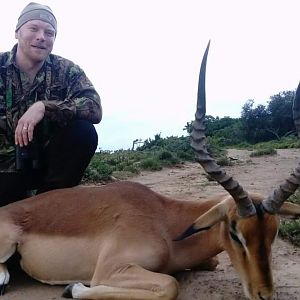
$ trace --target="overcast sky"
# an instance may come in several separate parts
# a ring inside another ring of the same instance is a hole
[[[204,50],[209,39],[211,44],[207,68],[207,114],[221,117],[225,116],[239,117],[243,103],[252,98],[256,104],[266,104],[270,96],[286,90],[295,90],[300,79],[300,58],[299,21],[300,1],[296,0],[243,0],[88,0],[80,1],[44,0],[39,2],[50,6],[58,21],[58,32],[53,53],[66,57],[82,67],[95,86],[101,97],[104,113],[102,122],[96,126],[99,137],[99,148],[106,150],[126,149],[130,148],[134,139],[154,138],[154,134],[161,133],[162,137],[184,135],[183,127],[194,118],[199,68]],[[6,1],[0,20],[1,35],[0,46],[1,52],[10,50],[16,42],[14,38],[14,31],[20,12],[31,1],[17,0]]]

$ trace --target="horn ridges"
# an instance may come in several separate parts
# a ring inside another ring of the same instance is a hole
[[[224,189],[228,191],[235,201],[236,203],[239,215],[243,217],[254,215],[256,211],[254,206],[246,191],[242,188],[240,184],[236,181],[223,170],[219,166],[207,151],[204,120],[206,112],[206,99],[205,84],[206,64],[210,42],[209,42],[203,57],[200,70],[198,89],[197,111],[196,112],[191,135],[191,146],[195,154],[195,158],[210,176],[224,187]]]

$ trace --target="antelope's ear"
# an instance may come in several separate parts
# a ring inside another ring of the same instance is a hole
[[[177,241],[182,240],[196,233],[201,231],[210,229],[212,226],[225,219],[226,215],[227,210],[228,212],[229,206],[229,200],[225,200],[220,203],[214,206],[205,213],[197,218],[190,227],[186,230],[178,237],[174,240]]]
[[[300,218],[300,205],[295,204],[290,202],[284,202],[281,207],[279,211],[278,210],[278,215],[289,217],[293,219]]]

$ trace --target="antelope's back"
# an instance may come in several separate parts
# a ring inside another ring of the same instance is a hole
[[[97,231],[107,231],[108,227],[113,225],[119,221],[126,222],[126,224],[134,223],[136,218],[157,216],[157,220],[165,220],[165,198],[146,187],[140,184],[131,182],[117,182],[101,186],[80,186],[72,188],[60,189],[51,191],[17,202],[7,205],[4,209],[8,211],[15,224],[21,227],[23,233],[33,233],[74,235],[87,234]]]

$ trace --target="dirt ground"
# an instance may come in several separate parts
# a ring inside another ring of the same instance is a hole
[[[253,158],[249,156],[250,151],[240,150],[230,150],[229,155],[233,160],[234,166],[226,168],[227,172],[235,177],[243,186],[246,190],[260,192],[267,195],[272,189],[279,185],[281,181],[289,175],[299,161],[300,150],[278,150],[278,155]],[[218,255],[220,264],[215,271],[186,271],[176,275],[181,287],[178,300],[219,300],[223,299],[240,300],[245,299],[240,282],[226,254],[222,253]],[[200,200],[206,196],[223,191],[216,183],[207,181],[203,171],[198,164],[189,163],[172,169],[165,169],[159,172],[145,172],[131,180],[142,183],[163,194],[184,200],[198,199]],[[278,238],[273,247],[273,270],[276,289],[275,299],[282,300],[300,300],[300,249]],[[11,281],[6,293],[0,300],[59,300],[64,287],[60,286],[50,286],[38,283],[19,271],[11,274]]]

